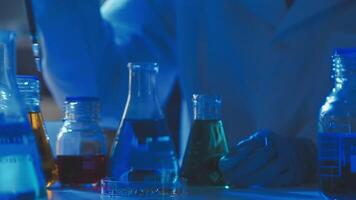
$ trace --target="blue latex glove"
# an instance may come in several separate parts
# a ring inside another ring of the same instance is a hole
[[[307,139],[282,137],[270,131],[259,131],[239,143],[236,148],[232,150],[229,154],[221,158],[219,163],[219,167],[223,174],[226,182],[231,186],[241,187],[258,186],[267,186],[272,187],[287,186],[301,184],[314,179],[316,172],[316,148],[313,142]]]

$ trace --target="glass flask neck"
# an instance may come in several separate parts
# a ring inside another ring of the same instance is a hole
[[[129,73],[129,91],[127,103],[126,108],[126,118],[164,118],[162,113],[158,102],[158,98],[156,92],[156,76],[158,72],[158,65],[155,63],[128,63]]]
[[[157,70],[159,69],[154,69],[154,65],[150,68],[141,64],[139,65],[138,65],[133,64],[129,65],[129,95],[131,99],[143,100],[147,100],[151,99],[154,100],[156,96],[156,75],[158,71]]]
[[[334,90],[337,91],[343,90],[344,91],[356,91],[356,49],[337,49],[334,54],[333,57],[333,68],[334,74],[333,76],[335,85],[334,86]]]
[[[213,95],[206,95],[194,94],[193,97],[193,108],[194,120],[221,120],[221,99],[219,96]]]
[[[100,106],[99,101],[97,98],[91,97],[70,97],[66,99],[65,106],[65,119],[64,117],[65,122],[70,123],[98,123],[100,118]]]
[[[29,112],[40,112],[40,84],[38,78],[35,76],[30,76],[18,75],[16,79],[20,94],[21,95],[26,107],[26,111]]]
[[[16,74],[16,69],[15,48],[16,50],[15,42],[16,34],[10,31],[1,31],[0,36],[0,50],[1,56],[0,60],[1,64],[0,79],[1,83],[7,85],[12,85],[8,82],[13,81],[10,77],[14,78]]]
[[[0,31],[0,120],[18,122],[23,122],[27,119],[21,103],[20,104],[19,97],[18,89],[16,86],[16,78],[15,80],[16,72],[16,66],[15,51],[16,53],[15,45],[15,41],[16,33],[9,31]]]

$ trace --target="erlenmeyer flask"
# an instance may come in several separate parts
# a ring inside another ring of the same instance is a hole
[[[40,159],[34,136],[26,117],[24,109],[20,103],[18,91],[16,86],[15,71],[15,33],[6,31],[0,31],[0,199],[46,199],[43,173],[41,168]]]
[[[181,170],[182,176],[187,179],[187,184],[201,186],[206,185],[223,186],[225,185],[222,174],[218,168],[218,162],[221,157],[228,153],[228,148],[221,118],[221,101],[220,97],[213,95],[198,95],[193,95],[194,119],[184,157]]]
[[[155,182],[157,191],[168,185],[173,184],[177,181],[178,173],[178,164],[172,139],[167,126],[156,95],[156,76],[158,72],[158,65],[155,63],[128,63],[129,73],[129,93],[125,109],[119,129],[111,151],[110,175],[115,178],[122,181],[149,183]],[[154,189],[150,187],[150,192]]]

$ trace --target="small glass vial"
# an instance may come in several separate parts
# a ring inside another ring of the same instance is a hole
[[[35,135],[36,142],[41,156],[42,166],[46,180],[47,186],[48,187],[55,183],[58,179],[58,169],[56,165],[54,157],[49,143],[49,139],[46,132],[43,119],[42,114],[40,110],[40,82],[36,76],[18,75],[16,78],[20,94],[25,105],[26,110],[29,121],[33,131]]]
[[[203,95],[195,94],[193,97],[193,103],[194,119],[189,138],[183,161],[181,171],[182,176],[187,179],[187,184],[195,186],[225,186],[225,184],[222,173],[218,170],[218,160],[229,152],[221,118],[221,98],[214,95]]]
[[[105,139],[103,132],[98,123],[99,121],[99,101],[97,98],[89,97],[68,97],[65,102],[65,113],[64,124],[59,133],[56,144],[57,158],[57,163],[59,171],[59,179],[62,185],[67,186],[90,187],[91,185],[95,186],[106,174],[106,146]]]
[[[321,108],[319,116],[319,123],[318,146],[319,154],[318,158],[319,170],[319,186],[324,195],[331,199],[356,199],[356,110],[356,49],[336,49],[333,58],[333,69],[334,73],[333,77],[335,82],[334,87],[327,98],[325,103]]]

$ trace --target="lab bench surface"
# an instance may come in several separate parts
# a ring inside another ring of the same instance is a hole
[[[176,200],[314,200],[325,199],[320,194],[315,186],[304,186],[306,187],[290,188],[268,189],[228,189],[207,187],[201,188],[196,187],[192,188],[191,187],[187,188],[185,196],[181,196]],[[67,189],[56,189],[52,190],[48,190],[48,200],[97,200],[106,199],[101,197],[100,193],[80,191],[81,190]],[[46,122],[46,126],[52,149],[54,150],[55,142],[58,133],[61,126],[62,126],[62,122]],[[126,198],[120,197],[115,199],[111,198],[110,200],[115,200],[136,199],[134,198]]]
[[[229,189],[229,190],[221,188],[200,188],[197,187],[193,188],[188,188],[185,195],[176,199],[183,200],[249,200],[314,200],[319,200],[325,199],[318,191],[315,187],[295,188],[267,189]],[[102,199],[100,193],[80,191],[78,190],[67,189],[65,190],[48,190],[48,199],[51,200],[98,200]],[[120,197],[116,198],[110,198],[110,200],[124,200],[126,199],[131,200],[137,198],[129,198]],[[138,198],[141,199],[146,199],[144,198]]]

